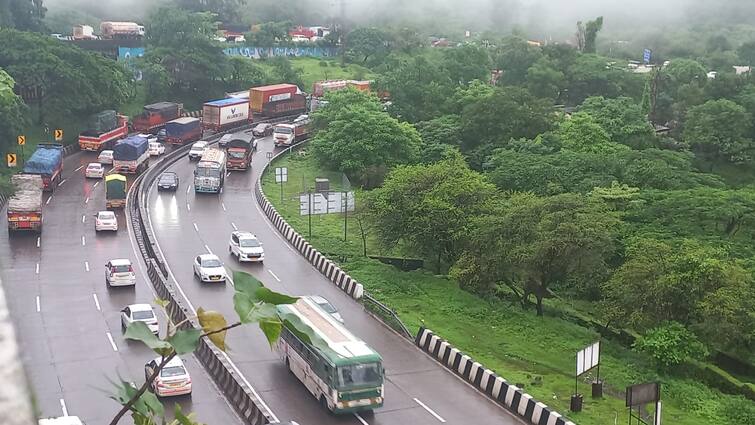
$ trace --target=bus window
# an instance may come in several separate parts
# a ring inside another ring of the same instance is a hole
[[[357,364],[345,366],[339,366],[337,369],[338,386],[350,387],[355,386],[380,385],[382,380],[380,370],[380,363],[368,363],[366,364]]]

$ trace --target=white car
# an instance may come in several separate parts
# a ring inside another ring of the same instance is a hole
[[[198,141],[192,145],[188,154],[189,160],[199,160],[204,153],[208,146],[208,142],[204,141]]]
[[[153,382],[150,389],[159,397],[175,396],[191,394],[192,390],[192,382],[189,373],[179,356],[174,356],[163,368]],[[155,372],[161,362],[161,356],[154,359],[145,365],[145,381]]]
[[[105,281],[107,287],[120,286],[135,286],[136,282],[136,276],[131,263],[129,259],[114,259],[105,264]]]
[[[202,282],[225,282],[227,278],[227,273],[220,259],[215,254],[201,254],[196,256],[193,263],[193,271],[195,275],[199,277]]]
[[[107,230],[118,232],[118,224],[116,216],[113,211],[101,211],[94,215],[95,217],[95,231],[97,232]]]
[[[85,178],[104,178],[104,166],[100,163],[89,163],[85,170]]]
[[[113,164],[113,150],[102,150],[98,156],[98,162],[101,164]]]
[[[342,317],[338,311],[328,300],[321,296],[314,295],[302,297],[308,299],[316,304],[335,319],[341,323],[345,323]]]
[[[157,156],[161,155],[165,153],[165,146],[162,144],[155,141],[156,142],[150,142],[149,145],[149,155],[152,156]]]
[[[121,311],[121,320],[122,330],[125,332],[129,325],[135,322],[144,322],[153,334],[157,335],[159,331],[159,325],[155,313],[150,304],[130,304]]]
[[[238,231],[234,231],[231,235],[229,243],[229,252],[236,257],[239,262],[249,261],[252,262],[264,262],[264,249],[256,236],[248,232]]]
[[[156,143],[158,142],[158,138],[157,136],[152,134],[147,134],[143,133],[138,135],[139,136],[146,138],[150,144],[152,143]]]

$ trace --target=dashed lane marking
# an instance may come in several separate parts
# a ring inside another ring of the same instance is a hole
[[[111,333],[110,332],[106,332],[107,337],[114,351],[117,352],[118,350],[118,349],[113,338]]]
[[[36,311],[39,312],[41,311],[41,305],[40,296],[36,296]]]
[[[73,171],[76,172],[80,171],[83,167],[83,165],[80,166]]]
[[[60,398],[62,399],[59,400],[63,415],[64,416],[68,416],[68,412],[64,399]]]
[[[276,281],[281,282],[281,281],[278,277],[272,270],[268,269],[268,272],[272,275],[275,280],[276,278]]]
[[[90,271],[90,267],[88,261],[85,261],[84,264],[86,272],[89,272]]]
[[[198,227],[196,223],[193,223],[193,227],[194,227],[196,232],[199,232]]]
[[[231,222],[231,224],[234,230],[237,231],[238,231],[238,228],[235,223]]]
[[[92,294],[96,309],[99,311],[101,311],[101,307],[97,296],[96,293],[94,294]]]
[[[447,422],[439,415],[418,399],[417,398],[413,398],[414,401],[427,411],[439,421],[443,423]]]
[[[40,266],[39,268],[39,263],[36,263],[35,272],[35,274],[39,274]]]

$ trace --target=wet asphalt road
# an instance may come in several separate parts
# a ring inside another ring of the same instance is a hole
[[[218,255],[228,268],[248,271],[273,290],[295,295],[319,294],[325,297],[339,309],[346,322],[346,326],[382,355],[387,374],[385,386],[386,398],[384,407],[371,414],[350,415],[335,417],[327,413],[270,349],[262,333],[255,327],[249,326],[229,331],[230,357],[243,375],[257,391],[275,415],[282,420],[294,420],[303,425],[349,424],[392,425],[434,425],[440,423],[467,425],[488,424],[505,425],[523,423],[442,368],[415,347],[368,315],[363,308],[319,273],[282,238],[267,220],[254,199],[253,190],[257,175],[266,160],[265,153],[273,149],[272,140],[268,138],[261,141],[253,162],[253,169],[247,172],[233,171],[227,178],[221,195],[195,194],[192,185],[194,164],[184,157],[170,167],[180,177],[180,187],[176,193],[151,191],[149,201],[151,222],[164,257],[176,282],[194,310],[199,307],[220,311],[230,318],[236,318],[232,304],[233,289],[231,284],[201,284],[192,274],[192,258],[201,253],[211,252]],[[252,231],[263,241],[266,253],[264,265],[247,263],[239,264],[228,254],[228,242],[233,229]]]
[[[65,159],[62,185],[51,195],[45,194],[43,233],[38,241],[37,234],[20,233],[9,236],[5,222],[0,230],[0,273],[19,341],[25,368],[35,395],[36,408],[41,417],[60,416],[66,413],[79,416],[89,425],[107,424],[121,406],[107,397],[113,391],[110,382],[121,378],[141,384],[144,378],[143,365],[155,355],[141,343],[123,340],[120,322],[120,310],[128,304],[151,302],[155,297],[140,262],[137,268],[137,288],[107,289],[104,282],[104,264],[112,258],[129,258],[135,263],[138,258],[132,246],[124,212],[117,212],[120,231],[95,234],[93,213],[105,209],[104,182],[99,179],[85,179],[83,173],[87,163],[96,161],[95,153],[77,153]],[[241,423],[194,356],[183,356],[193,379],[193,395],[164,400],[167,411],[172,412],[174,403],[180,403],[184,411],[195,411],[200,421],[214,425]],[[128,415],[121,423],[132,423]],[[160,316],[161,326],[165,325],[164,318]]]

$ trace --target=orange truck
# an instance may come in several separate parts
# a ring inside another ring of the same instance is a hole
[[[9,231],[30,231],[41,232],[42,228],[42,189],[43,185],[42,176],[35,174],[17,174],[10,177],[15,190],[14,195],[8,200],[7,217]]]
[[[111,149],[116,141],[128,135],[128,118],[123,115],[117,115],[112,111],[105,111],[102,113],[111,112],[115,115],[115,124],[114,128],[109,125],[104,126],[92,124],[99,124],[94,117],[90,118],[90,122],[94,121],[94,123],[89,125],[89,129],[79,134],[78,142],[81,150],[90,151],[99,151],[103,149]]]

